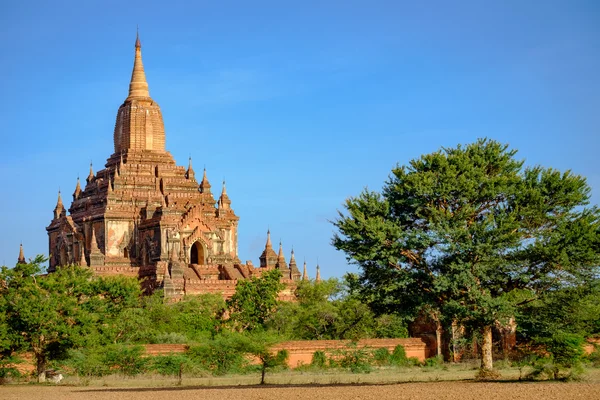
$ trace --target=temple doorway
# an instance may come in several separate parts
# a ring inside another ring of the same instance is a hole
[[[205,264],[205,259],[204,248],[200,242],[198,241],[197,241],[192,245],[191,250],[190,258],[191,264],[201,264],[199,265]]]

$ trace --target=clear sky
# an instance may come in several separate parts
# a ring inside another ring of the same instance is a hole
[[[136,23],[140,31],[145,69],[152,98],[160,104],[164,118],[168,148],[181,166],[192,156],[197,175],[205,164],[214,192],[219,192],[224,177],[234,211],[240,216],[239,257],[257,264],[269,226],[275,243],[282,239],[287,260],[293,244],[299,263],[305,256],[312,276],[318,258],[324,278],[355,269],[330,244],[333,228],[329,222],[347,197],[357,195],[365,186],[379,190],[393,167],[425,153],[486,137],[510,144],[527,163],[571,170],[588,178],[595,204],[600,200],[600,175],[598,165],[600,114],[600,5],[599,1],[375,1],[58,1],[4,1],[0,7],[0,123],[2,143],[0,162],[0,262],[14,266],[22,240],[27,257],[48,253],[46,227],[50,222],[59,187],[68,208],[78,175],[86,177],[91,159],[97,171],[113,151],[112,138],[117,109],[126,97],[133,61]]]

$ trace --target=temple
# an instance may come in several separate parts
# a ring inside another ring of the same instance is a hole
[[[304,275],[300,275],[292,249],[290,264],[286,263],[281,243],[278,254],[273,250],[269,231],[259,267],[254,267],[251,261],[242,263],[238,256],[238,217],[235,213],[224,182],[219,197],[215,200],[205,169],[199,183],[190,159],[187,168],[178,165],[165,147],[165,130],[160,107],[151,97],[142,62],[141,42],[138,35],[135,44],[135,56],[128,96],[118,110],[114,131],[114,151],[102,169],[94,171],[92,164],[83,189],[78,177],[70,208],[66,211],[60,191],[51,224],[46,228],[49,236],[49,273],[61,265],[77,264],[91,268],[96,274],[120,274],[140,277],[148,291],[163,287],[166,295],[171,297],[208,292],[221,293],[226,297],[232,295],[238,280],[261,274],[265,270],[280,269],[287,288],[280,297],[292,296],[294,282],[308,278],[305,265]]]

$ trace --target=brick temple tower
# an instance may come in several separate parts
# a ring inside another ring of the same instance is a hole
[[[70,208],[66,211],[59,191],[53,219],[48,227],[50,260],[49,273],[61,265],[76,264],[88,266],[97,274],[122,274],[145,278],[149,289],[162,286],[172,296],[204,292],[221,292],[227,295],[233,293],[236,281],[258,274],[267,269],[278,268],[283,271],[285,280],[291,283],[301,278],[294,261],[287,267],[281,246],[278,256],[272,248],[269,232],[265,252],[260,256],[261,264],[257,269],[250,262],[242,263],[238,256],[238,217],[233,210],[224,181],[220,197],[215,201],[205,169],[200,183],[196,180],[191,158],[187,168],[177,166],[172,156],[166,149],[165,130],[160,106],[151,98],[142,61],[142,46],[138,35],[135,44],[134,64],[127,97],[118,110],[114,131],[114,151],[102,169],[94,172],[92,164],[83,190],[78,177]]]

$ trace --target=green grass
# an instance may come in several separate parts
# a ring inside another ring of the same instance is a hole
[[[372,372],[366,374],[346,372],[338,370],[297,371],[291,370],[269,373],[266,380],[267,384],[277,385],[350,384],[385,384],[411,382],[459,381],[474,380],[478,365],[471,362],[457,365],[447,364],[440,367],[375,368]],[[72,376],[67,376],[62,384],[80,386],[107,387],[170,387],[179,385],[178,378],[159,375],[144,374],[133,377],[129,377],[121,375],[112,375],[99,378],[83,378]],[[182,386],[234,386],[255,385],[260,382],[260,374],[213,376],[183,375]],[[518,368],[508,367],[500,370],[501,376],[498,381],[518,381],[519,373]],[[600,384],[600,369],[588,368],[584,379],[589,382]]]

